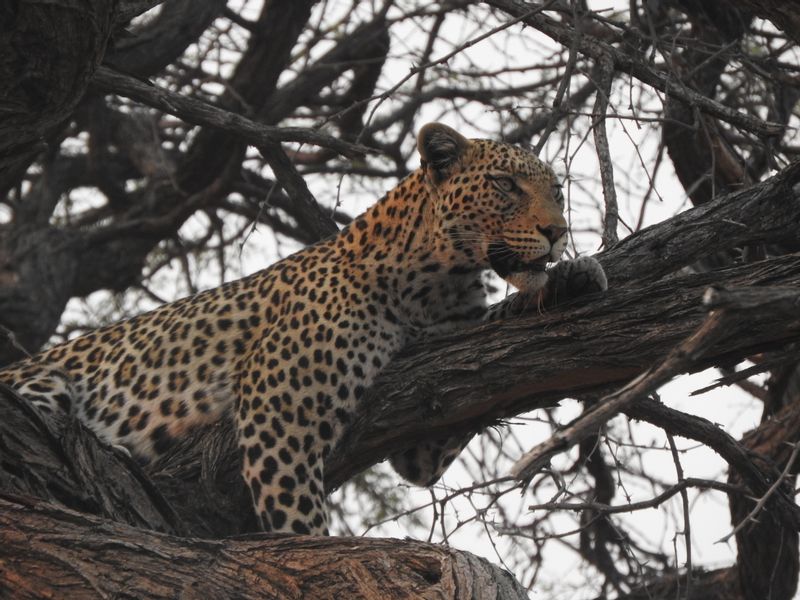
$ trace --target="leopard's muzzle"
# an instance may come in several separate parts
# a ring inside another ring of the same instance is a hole
[[[533,261],[525,261],[503,241],[491,242],[488,249],[488,259],[493,270],[502,278],[507,278],[511,273],[528,272],[544,272],[549,259],[548,254]]]

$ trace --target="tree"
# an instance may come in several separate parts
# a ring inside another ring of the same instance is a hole
[[[577,557],[586,576],[579,597],[791,599],[797,589],[799,512],[793,494],[800,433],[799,302],[800,266],[800,170],[797,165],[799,3],[756,0],[632,2],[611,12],[581,1],[530,4],[515,0],[359,3],[271,0],[190,2],[74,0],[56,4],[15,0],[0,7],[0,108],[0,365],[43,345],[264,265],[263,247],[277,255],[326,236],[415,167],[413,133],[433,117],[478,135],[530,145],[564,174],[576,252],[599,249],[611,288],[604,296],[409,347],[382,375],[337,454],[326,485],[343,490],[337,508],[341,532],[405,511],[396,483],[381,469],[365,471],[397,448],[452,432],[471,432],[533,415],[549,433],[535,444],[519,426],[491,429],[471,447],[461,468],[474,483],[438,488],[427,513],[410,511],[407,528],[442,541],[475,524],[524,587],[546,593],[548,555]],[[178,574],[131,587],[135,595],[169,595],[203,573],[214,556],[213,585],[191,593],[258,593],[299,597],[322,584],[331,558],[346,556],[350,578],[339,593],[386,597],[389,573],[397,589],[519,597],[522,589],[486,563],[439,547],[397,541],[297,540],[179,542],[184,536],[212,539],[252,531],[228,422],[196,433],[165,459],[144,469],[98,444],[75,422],[57,439],[11,391],[3,389],[0,425],[0,583],[32,598],[60,585],[74,593],[117,593],[130,581],[171,564]],[[762,412],[760,424],[738,439],[709,421],[675,408],[658,390],[667,380],[713,366],[721,372],[715,386],[738,386]],[[713,493],[725,498],[737,547],[734,565],[705,570],[692,555],[694,504]],[[675,552],[622,517],[676,502]],[[729,466],[727,479],[689,475],[693,466],[680,437],[714,450]],[[659,473],[635,431],[639,421],[655,427],[673,464],[671,473]],[[567,397],[581,400],[570,415],[553,405]],[[319,577],[285,565],[313,566],[319,558]],[[224,578],[233,568],[247,574],[239,583]],[[474,509],[467,515],[452,507],[461,499]]]

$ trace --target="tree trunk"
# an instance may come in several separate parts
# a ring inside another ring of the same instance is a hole
[[[97,0],[46,3],[23,0],[12,0],[0,8],[0,79],[4,84],[2,98],[3,118],[0,122],[0,196],[4,196],[10,188],[17,184],[34,157],[47,148],[45,140],[68,118],[83,95],[95,68],[103,57],[116,12],[116,2]]]

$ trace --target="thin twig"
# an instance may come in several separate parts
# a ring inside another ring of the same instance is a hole
[[[534,154],[538,156],[563,113],[563,99],[570,86],[574,69],[577,59],[577,47],[580,34],[580,28],[576,26],[572,43],[569,48],[569,54],[564,73],[558,88],[552,105],[553,109],[550,113],[544,130],[533,150]],[[581,22],[576,19],[577,24]]]
[[[643,399],[628,406],[625,411],[629,417],[649,423],[669,433],[700,442],[712,449],[733,469],[738,472],[753,494],[761,494],[766,496],[772,482],[780,478],[779,472],[767,464],[757,465],[752,459],[751,452],[729,434],[717,425],[700,417],[683,413],[651,399]],[[770,508],[787,527],[800,529],[800,509],[790,496],[779,490],[770,497]]]
[[[594,108],[595,120],[593,124],[593,131],[601,178],[605,207],[603,225],[602,244],[604,248],[610,248],[618,242],[617,227],[619,217],[612,162],[606,128],[606,117],[614,74],[614,68],[613,61],[607,56],[603,56],[598,61],[596,71],[599,77]]]
[[[413,68],[391,88],[380,94],[366,99],[360,102],[377,101],[370,111],[365,121],[366,125],[370,124],[375,113],[384,101],[392,96],[409,80],[421,72],[439,64],[445,64],[452,58],[465,50],[486,39],[524,20],[550,8],[556,0],[550,0],[544,4],[532,9],[528,6],[522,13],[482,34],[465,42],[443,56]],[[366,131],[366,126],[357,140],[358,142]]]
[[[556,502],[552,501],[528,506],[528,511],[541,510],[558,510],[581,511],[590,510],[605,515],[624,513],[630,513],[646,509],[656,508],[677,494],[689,488],[711,489],[727,493],[737,492],[744,494],[746,490],[726,483],[697,478],[685,478],[650,499],[637,502],[613,505],[597,502]]]
[[[691,549],[691,533],[688,494],[684,486],[680,491],[684,520],[683,534],[685,539],[686,559],[686,590],[685,595],[687,599],[691,597],[692,552]],[[667,432],[666,435],[675,466],[679,484],[684,479],[684,474],[673,435]]]
[[[8,340],[12,347],[27,357],[31,357],[31,353],[26,350],[17,339],[13,331],[4,326],[0,323],[0,334],[4,335]]]

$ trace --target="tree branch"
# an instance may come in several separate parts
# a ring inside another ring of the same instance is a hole
[[[338,228],[332,217],[328,214],[324,213],[309,189],[303,177],[299,174],[289,158],[278,143],[259,145],[259,151],[268,163],[278,181],[297,206],[296,215],[301,229],[308,232],[316,240],[322,239],[338,232]]]
[[[795,163],[768,179],[749,188],[720,196],[702,206],[685,211],[668,220],[638,231],[621,241],[613,248],[598,255],[606,271],[610,288],[627,280],[654,281],[685,266],[692,264],[711,250],[721,251],[761,242],[784,243],[800,249],[800,233],[796,225],[800,220],[800,163]]]
[[[278,127],[259,124],[238,114],[221,109],[203,101],[181,95],[101,66],[95,73],[92,83],[101,91],[121,95],[176,116],[189,123],[208,126],[222,130],[240,137],[254,146],[259,146],[284,141],[307,143],[329,148],[345,156],[351,157],[373,152],[368,147],[343,141],[336,137],[305,128],[297,127]]]
[[[784,129],[782,125],[761,120],[726,106],[675,82],[669,75],[656,71],[638,56],[631,56],[604,42],[588,33],[584,33],[578,43],[578,52],[597,60],[607,57],[613,61],[615,69],[629,74],[646,84],[675,98],[696,106],[701,110],[743,129],[761,136],[770,136],[779,135]],[[574,36],[574,29],[541,13],[526,14],[531,11],[530,6],[521,0],[488,0],[488,4],[503,11],[512,16],[521,18],[522,22],[535,28],[566,47],[570,46]]]
[[[120,71],[141,76],[147,76],[158,73],[182,55],[186,48],[197,40],[213,21],[223,10],[226,4],[226,0],[209,0],[199,3],[193,0],[173,0],[165,3],[156,18],[136,30],[133,36],[119,39],[106,55],[104,63]],[[146,0],[148,5],[158,4],[164,0]],[[133,16],[125,14],[129,19]]]
[[[634,379],[617,391],[602,398],[565,428],[524,454],[512,467],[512,475],[517,479],[528,480],[551,460],[555,455],[568,449],[599,430],[612,418],[631,404],[651,394],[671,379],[697,364],[712,344],[718,340],[723,325],[728,324],[724,313],[711,313],[695,332],[669,352],[666,358]]]
[[[800,2],[797,0],[725,0],[730,4],[736,6],[741,10],[747,10],[752,12],[760,17],[768,19],[777,27],[785,32],[797,42],[800,42]]]

